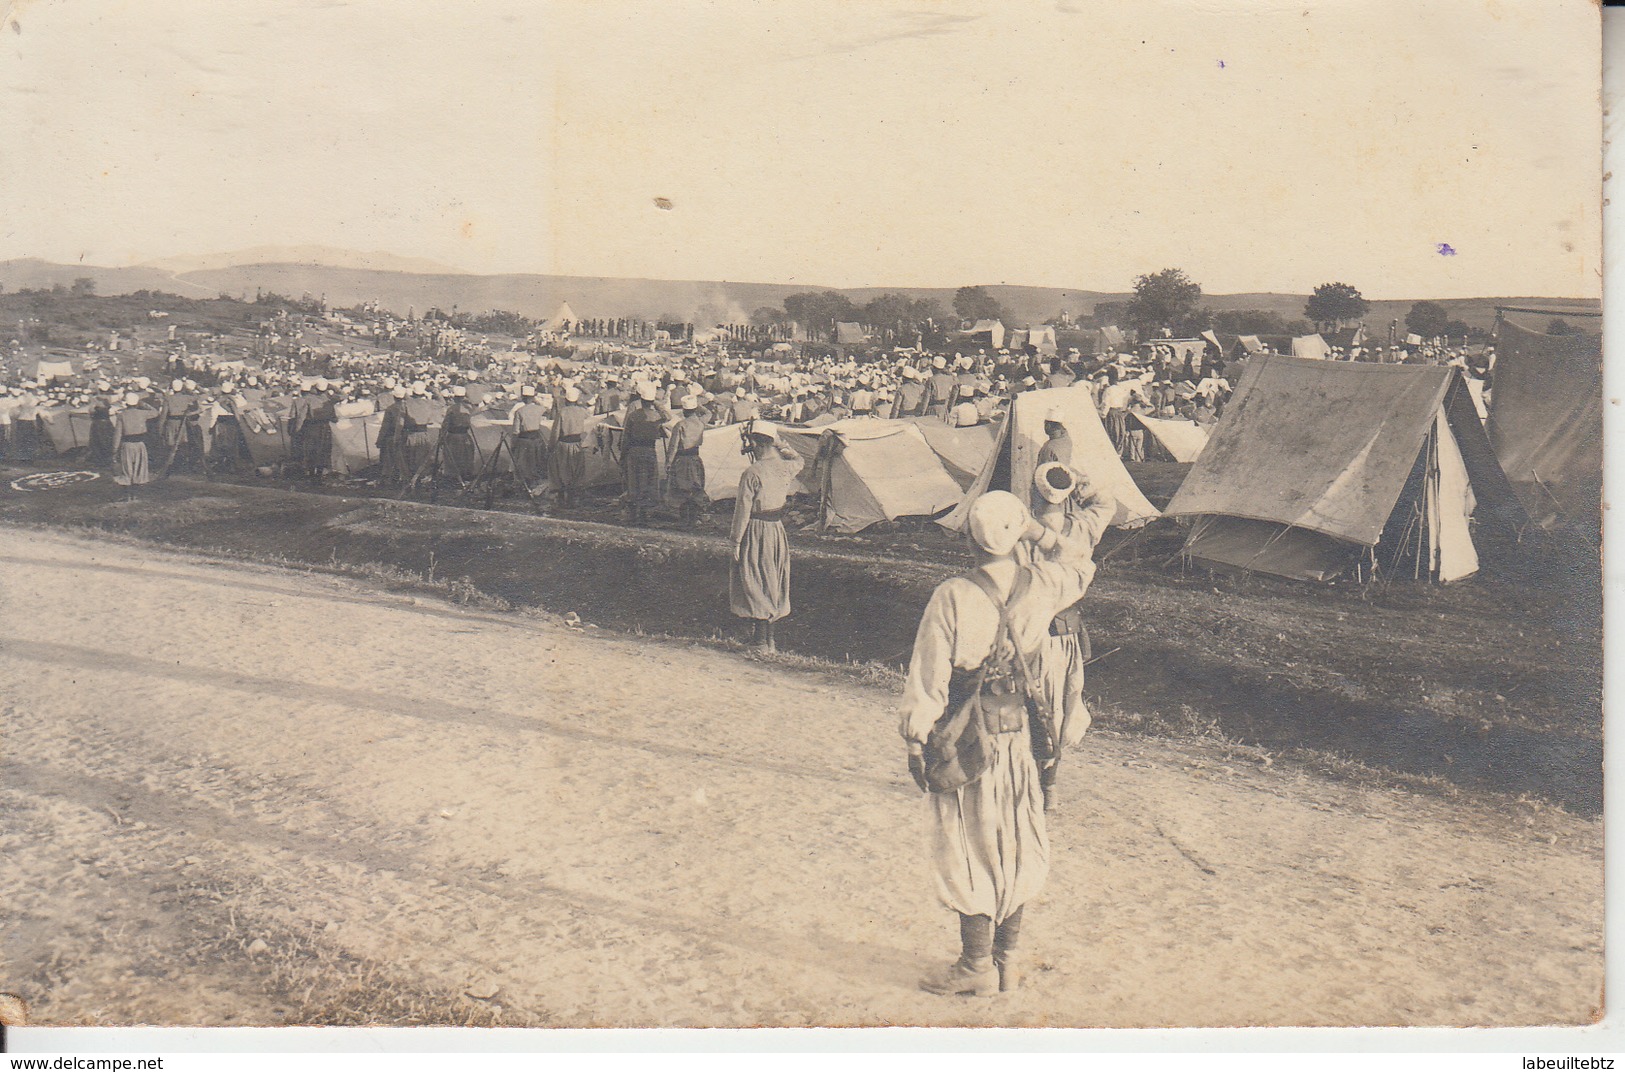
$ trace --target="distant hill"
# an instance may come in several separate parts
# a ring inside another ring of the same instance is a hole
[[[223,253],[179,256],[150,261],[139,266],[178,274],[225,269],[243,265],[292,264],[332,268],[445,275],[466,274],[460,270],[428,259],[405,257],[381,251],[364,252],[317,245],[300,246],[263,246]]]
[[[744,322],[758,306],[779,306],[787,295],[808,290],[839,289],[859,304],[887,290],[936,301],[946,310],[951,309],[954,288],[844,288],[723,281],[675,281],[529,274],[479,275],[451,271],[411,271],[310,263],[252,263],[173,270],[151,265],[117,268],[54,264],[35,259],[0,262],[0,285],[9,290],[69,285],[80,276],[92,277],[100,294],[121,294],[141,290],[168,291],[190,297],[212,297],[222,293],[252,298],[258,289],[296,297],[308,293],[341,307],[374,300],[401,315],[411,308],[420,314],[432,307],[473,312],[502,309],[537,318],[549,317],[565,300],[580,317],[679,318],[697,323]],[[1009,310],[1015,323],[1041,323],[1063,310],[1087,316],[1099,301],[1126,301],[1128,294],[1054,288],[993,285],[987,289]],[[1440,300],[1451,316],[1474,326],[1491,327],[1496,305],[1528,305],[1573,312],[1600,312],[1599,300],[1525,297],[1486,297]],[[1307,295],[1248,293],[1204,296],[1211,309],[1270,309],[1289,319],[1301,318]],[[1411,300],[1376,301],[1365,322],[1372,331],[1385,331],[1390,319],[1402,322]],[[381,256],[296,246],[307,253],[364,259]],[[176,265],[217,258],[175,258]],[[391,262],[427,264],[394,257]]]

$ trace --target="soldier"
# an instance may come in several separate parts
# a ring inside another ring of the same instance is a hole
[[[629,409],[624,420],[623,471],[630,521],[635,524],[646,522],[651,512],[660,503],[660,483],[657,451],[659,440],[666,438],[665,418],[656,401],[658,390],[653,382],[645,381],[638,384],[638,400]]]
[[[903,379],[898,389],[898,408],[897,415],[901,417],[919,416],[924,414],[927,392],[927,386],[919,380],[917,372],[912,366],[904,365],[901,371]]]
[[[1043,428],[1048,438],[1041,448],[1037,456],[1036,465],[1041,467],[1047,464],[1057,462],[1070,467],[1072,460],[1072,445],[1067,428],[1063,422],[1062,411],[1057,407],[1046,414],[1043,424]]]
[[[412,386],[408,396],[404,401],[401,424],[403,471],[409,473],[408,480],[414,478],[432,455],[433,443],[431,432],[435,417],[433,404],[428,396],[427,385],[424,381],[415,381]]]
[[[1045,695],[1044,709],[1051,713],[1048,723],[1040,727],[1035,721],[1032,744],[1038,766],[1046,811],[1054,810],[1057,798],[1056,781],[1062,741],[1073,743],[1081,739],[1091,720],[1084,699],[1084,669],[1091,656],[1089,636],[1083,621],[1081,604],[1076,602],[1057,613],[1050,625],[1049,636],[1037,652],[1036,667]],[[1089,479],[1060,461],[1040,465],[1034,476],[1033,512],[1036,520],[1056,533],[1061,542],[1047,553],[1030,549],[1022,560],[1028,565],[1042,560],[1068,562],[1091,555],[1114,515],[1115,503],[1108,493],[1094,487]]]
[[[454,477],[460,484],[469,481],[476,475],[478,468],[478,449],[473,435],[472,424],[473,410],[468,400],[468,389],[461,384],[451,389],[451,403],[443,416],[442,435],[444,447],[444,458],[451,468]]]
[[[707,424],[701,415],[699,398],[687,394],[680,401],[683,416],[672,429],[668,445],[667,468],[672,496],[677,500],[680,520],[687,525],[698,521],[706,503],[705,472],[700,450]]]
[[[546,475],[546,446],[544,438],[547,413],[546,408],[538,402],[535,388],[527,383],[520,388],[520,403],[512,412],[514,441],[513,452],[515,475],[533,494]]]
[[[111,414],[115,463],[114,483],[127,488],[126,500],[133,499],[135,488],[150,482],[148,443],[148,422],[157,417],[157,412],[142,405],[142,398],[138,393],[130,392],[124,396],[124,405]]]
[[[783,519],[786,502],[803,464],[799,455],[780,444],[774,434],[748,426],[743,432],[742,450],[754,459],[740,479],[730,533],[733,558],[730,574],[730,607],[733,614],[753,622],[753,640],[760,651],[776,651],[775,623],[790,614],[790,555]]]
[[[1056,614],[1082,597],[1094,575],[1089,557],[1062,552],[1064,536],[1034,520],[1020,499],[1006,491],[993,491],[978,497],[968,514],[968,534],[981,562],[974,572],[939,584],[925,608],[916,636],[905,687],[900,731],[907,745],[909,771],[927,797],[927,822],[938,897],[959,919],[961,957],[921,981],[922,988],[936,994],[986,994],[1020,987],[1018,949],[1024,906],[1040,892],[1047,876],[1050,851],[1039,774],[1032,750],[1031,708],[1043,698],[1030,665]],[[986,727],[981,749],[957,749],[968,738],[946,739],[964,703],[979,694],[986,708],[972,728]],[[1020,543],[1045,556],[1061,550],[1061,556],[1024,565],[1016,555]]]
[[[572,385],[565,388],[561,403],[557,404],[550,451],[552,481],[557,486],[563,506],[570,507],[578,505],[580,493],[585,488],[586,472],[586,455],[583,443],[589,413],[581,403],[580,389]]]
[[[945,357],[938,355],[932,361],[934,371],[931,375],[928,384],[928,414],[945,418],[952,400],[958,382],[956,376],[948,371]]]
[[[405,400],[409,392],[405,388],[395,384],[388,393],[389,402],[383,409],[375,445],[378,450],[381,474],[380,483],[384,485],[399,486],[411,478],[405,463],[406,456],[404,428]]]

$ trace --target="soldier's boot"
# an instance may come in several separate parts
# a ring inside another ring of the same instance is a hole
[[[961,952],[959,959],[920,980],[921,989],[934,994],[987,996],[999,991],[999,974],[992,959],[993,927],[991,916],[960,914]]]
[[[921,979],[919,987],[926,992],[941,995],[960,995],[987,996],[997,993],[1000,988],[1000,977],[992,958],[988,956],[970,962],[961,957],[940,970]]]
[[[999,977],[999,989],[1003,992],[1012,992],[1018,990],[1023,979],[1022,958],[1018,950],[1022,916],[1024,909],[1023,905],[996,927],[993,937],[992,958]]]

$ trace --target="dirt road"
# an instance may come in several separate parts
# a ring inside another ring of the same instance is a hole
[[[0,527],[0,989],[22,993],[38,1021],[107,1023],[462,1022],[565,1026],[883,1024],[1139,1025],[1544,1023],[1590,1020],[1602,998],[1601,825],[1542,805],[1491,808],[1361,789],[1229,759],[1206,746],[1096,737],[1071,761],[1051,883],[1027,923],[1036,969],[1025,992],[993,999],[940,1000],[913,989],[918,973],[952,954],[954,925],[928,894],[917,794],[903,775],[890,695],[842,680],[696,646],[611,635],[550,619],[481,613],[323,577],[208,562],[134,547]]]

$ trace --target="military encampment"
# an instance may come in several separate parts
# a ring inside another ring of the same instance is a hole
[[[1604,424],[1600,148],[1596,5],[1358,4],[833,4],[284,0],[273,19],[254,5],[13,4],[7,12],[0,320],[0,1048],[120,1053],[176,1044],[589,1048],[626,1041],[595,1030],[652,1028],[650,1049],[739,1045],[676,1029],[844,1028],[893,1034],[782,1033],[768,1046],[997,1049],[1027,1036],[894,1034],[896,1028],[1063,1028],[1040,1044],[1138,1046],[1147,1028],[1537,1028],[1543,1053],[1604,1049]],[[1215,1054],[1249,1037],[1190,1034],[1185,1050]],[[1477,1033],[1473,1047],[1533,1046],[1531,1034]],[[1359,1035],[1365,1050],[1406,1049],[1406,1035]],[[339,1029],[457,1027],[453,1035]]]

